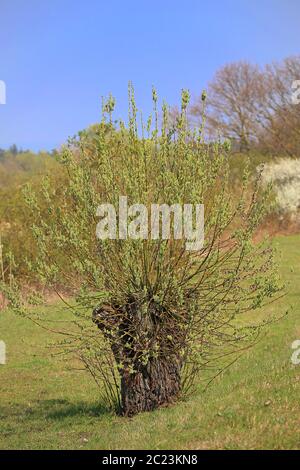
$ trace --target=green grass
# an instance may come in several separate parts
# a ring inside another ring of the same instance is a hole
[[[200,449],[206,448],[229,449],[252,448],[281,449],[300,448],[300,366],[292,365],[290,358],[292,353],[291,344],[295,339],[300,339],[300,236],[278,237],[274,242],[282,252],[280,263],[283,277],[290,283],[287,297],[268,307],[268,311],[284,312],[288,304],[293,304],[293,309],[286,318],[270,327],[268,335],[221,376],[213,382],[211,388],[171,407],[139,415],[131,419],[114,416],[99,401],[97,388],[87,373],[73,368],[78,365],[65,359],[52,358],[46,346],[52,335],[27,320],[14,316],[8,311],[0,312],[0,336],[7,344],[8,365],[0,366],[0,449]],[[58,306],[50,308],[53,319],[61,315]]]

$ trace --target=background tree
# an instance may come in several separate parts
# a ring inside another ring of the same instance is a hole
[[[294,104],[292,100],[293,91],[292,86],[295,81],[300,79],[300,56],[296,56],[287,58],[281,62],[274,63],[266,66],[263,76],[263,84],[264,88],[263,99],[257,103],[255,116],[258,127],[258,136],[260,148],[265,149],[279,155],[300,156],[300,105]]]
[[[261,73],[258,67],[247,62],[237,62],[226,65],[218,70],[208,87],[207,100],[207,120],[209,133],[212,138],[216,138],[220,135],[238,143],[239,150],[243,151],[248,149],[253,141],[256,141],[257,125],[255,117],[256,103],[261,100],[262,94],[264,90],[262,86]],[[202,112],[202,105],[199,98],[191,108],[190,113],[192,117],[198,117]]]
[[[226,65],[219,70],[209,85],[208,89],[207,120],[210,137],[215,139],[220,135],[228,138],[236,144],[237,150],[242,151],[254,148],[277,155],[300,156],[300,106],[292,103],[293,82],[300,79],[300,56],[294,56],[261,68],[242,61]],[[202,114],[202,101],[200,96],[190,108],[190,116],[192,121]]]

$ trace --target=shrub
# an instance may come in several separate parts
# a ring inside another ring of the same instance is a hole
[[[57,188],[51,184],[51,177],[45,179],[39,195],[27,187],[26,199],[36,220],[33,227],[37,245],[37,261],[32,268],[46,285],[54,287],[61,282],[74,293],[74,300],[67,305],[75,314],[75,322],[63,331],[67,339],[64,344],[79,355],[97,382],[104,383],[106,395],[126,416],[152,409],[175,400],[183,393],[191,390],[201,370],[208,367],[214,376],[242,350],[252,344],[258,333],[259,325],[243,328],[236,322],[237,315],[258,308],[280,289],[273,267],[273,253],[268,245],[252,245],[252,234],[264,215],[268,192],[259,193],[259,177],[255,183],[252,197],[248,198],[248,172],[245,168],[238,200],[231,195],[228,158],[230,150],[227,142],[204,144],[201,128],[189,130],[185,116],[190,94],[183,90],[181,110],[174,126],[169,126],[167,105],[162,106],[162,121],[159,125],[156,93],[153,89],[153,113],[146,122],[139,122],[133,91],[130,86],[129,122],[127,126],[121,121],[113,125],[112,114],[115,102],[111,97],[103,106],[103,121],[90,131],[81,133],[64,148],[60,156],[62,168],[67,175],[64,186],[59,189],[59,204],[57,204]],[[205,245],[196,252],[186,250],[186,240],[175,238],[172,230],[170,239],[135,239],[97,240],[95,232],[99,220],[96,215],[99,204],[110,203],[117,207],[121,195],[128,197],[128,204],[140,203],[149,208],[152,203],[205,204]],[[24,314],[27,310],[24,299],[11,295],[13,308]],[[51,217],[44,219],[40,208],[46,204]]]

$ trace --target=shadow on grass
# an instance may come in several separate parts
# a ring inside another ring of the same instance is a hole
[[[108,407],[101,403],[94,403],[90,404],[85,402],[72,402],[62,399],[49,399],[47,400],[35,400],[28,405],[18,404],[13,404],[10,406],[0,406],[0,421],[8,418],[33,419],[40,419],[59,420],[77,417],[92,417],[97,418],[106,415],[112,415],[112,411]]]

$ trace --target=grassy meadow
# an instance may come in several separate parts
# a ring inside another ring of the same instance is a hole
[[[300,235],[274,238],[274,245],[280,249],[280,270],[288,284],[286,297],[266,308],[283,313],[288,305],[294,305],[289,314],[279,322],[271,325],[266,336],[252,349],[246,352],[232,367],[228,369],[204,392],[200,389],[194,396],[171,407],[139,415],[133,418],[122,418],[111,413],[99,401],[98,390],[90,376],[70,359],[51,356],[48,345],[52,338],[50,333],[27,320],[13,315],[10,311],[0,311],[0,338],[7,344],[7,364],[0,366],[0,449],[210,449],[287,449],[300,448],[300,367],[291,363],[291,343],[300,336]],[[62,319],[62,309],[57,303],[47,308],[51,311],[50,319]]]

